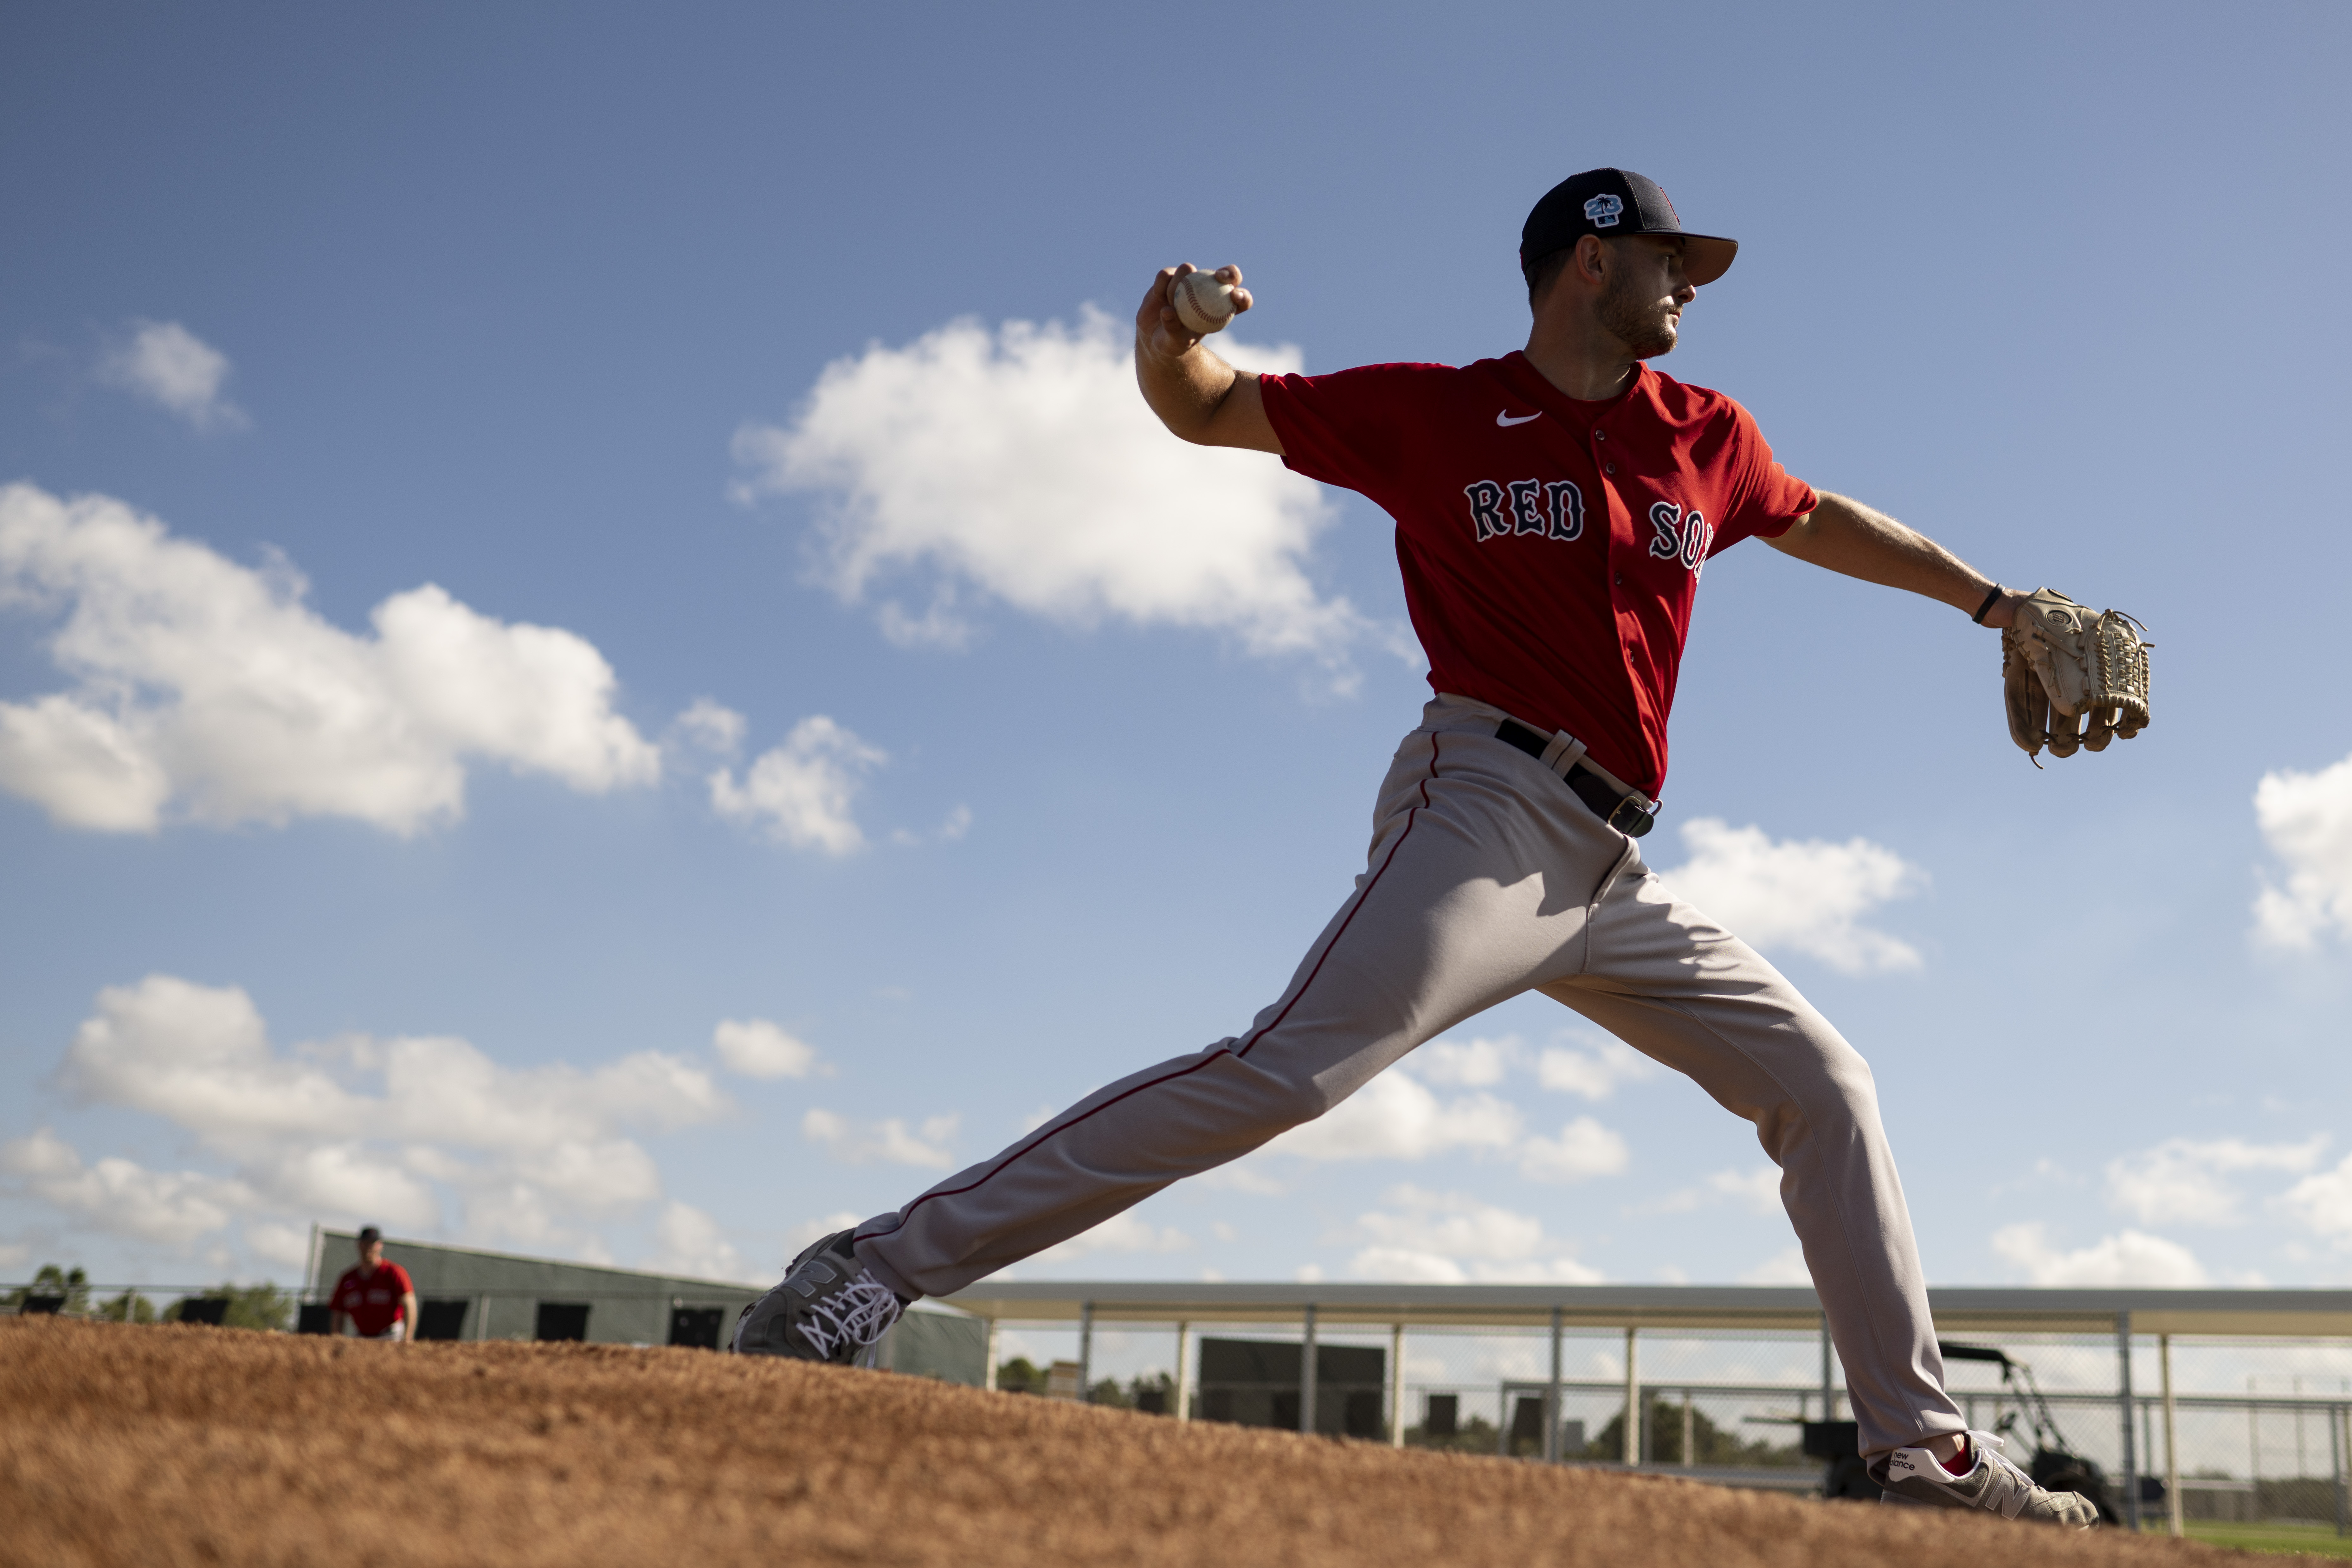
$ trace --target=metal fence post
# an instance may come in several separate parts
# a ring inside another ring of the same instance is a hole
[[[1640,1464],[1640,1431],[1642,1421],[1638,1364],[1637,1329],[1629,1325],[1625,1331],[1625,1387],[1622,1423],[1622,1462],[1629,1467]]]
[[[1298,1430],[1303,1435],[1311,1435],[1316,1431],[1317,1376],[1317,1308],[1310,1302],[1303,1308],[1303,1331]]]
[[[2184,1510],[2179,1485],[2177,1453],[2176,1421],[2170,1333],[2159,1335],[2160,1359],[2164,1419],[2165,1462],[2169,1532],[2177,1538],[2185,1534]]]
[[[1835,1419],[1833,1373],[1833,1345],[1828,1321],[1824,1314],[1821,1332],[1821,1382],[1822,1403],[1822,1421],[1826,1423]]]
[[[1562,1396],[1563,1358],[1563,1311],[1556,1304],[1551,1310],[1549,1378],[1544,1400],[1544,1427],[1542,1452],[1544,1462],[1555,1464],[1562,1459],[1559,1430]]]
[[[2328,1423],[2328,1455],[2336,1470],[2336,1531],[2340,1535],[2352,1535],[2352,1465],[2345,1465],[2345,1460],[2352,1460],[2352,1405],[2336,1405],[2327,1415],[2336,1418]]]
[[[1091,1404],[1091,1358],[1094,1307],[1091,1301],[1081,1302],[1077,1375],[1078,1385],[1077,1401],[1082,1404]]]
[[[2119,1366],[2119,1406],[2121,1446],[2121,1479],[2124,1495],[2124,1517],[2126,1527],[2136,1531],[2140,1528],[2142,1511],[2136,1457],[2136,1428],[2132,1384],[2132,1345],[2131,1313],[2126,1310],[2116,1313],[2116,1329]]]
[[[1177,1326],[1176,1365],[1173,1394],[1176,1407],[1173,1415],[1181,1424],[1191,1420],[1192,1386],[1193,1374],[1192,1362],[1190,1324],[1180,1320]]]
[[[1000,1341],[1000,1329],[998,1321],[992,1317],[986,1320],[984,1348],[984,1387],[991,1392],[999,1390]]]
[[[1402,1448],[1404,1445],[1405,1422],[1404,1410],[1405,1385],[1403,1373],[1404,1324],[1400,1322],[1392,1325],[1390,1363],[1391,1420],[1391,1442],[1392,1447]]]

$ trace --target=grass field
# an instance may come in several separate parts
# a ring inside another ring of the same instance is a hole
[[[1160,1418],[894,1376],[695,1351],[488,1342],[383,1345],[230,1330],[0,1317],[0,1563],[8,1568],[543,1568],[839,1564],[1006,1568],[1056,1564],[1314,1568],[1464,1568],[1686,1564],[1715,1568],[2025,1568],[2243,1562],[2212,1545],[2113,1531],[2073,1533],[1931,1510],[1890,1509]]]
[[[2352,1537],[2337,1536],[2332,1527],[2294,1526],[2189,1521],[2187,1527],[2190,1539],[2216,1545],[2264,1553],[2295,1553],[2352,1559]]]

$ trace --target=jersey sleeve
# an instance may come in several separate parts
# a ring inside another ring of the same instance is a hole
[[[1727,457],[1732,479],[1729,507],[1718,521],[1712,555],[1749,536],[1776,538],[1820,503],[1813,488],[1785,472],[1748,411],[1734,400],[1725,399],[1733,425]]]
[[[401,1266],[387,1262],[385,1268],[390,1274],[393,1292],[395,1296],[414,1292],[415,1289],[412,1279]]]
[[[1285,465],[1312,479],[1373,495],[1389,487],[1402,470],[1414,443],[1416,394],[1433,373],[1450,373],[1450,367],[1411,364],[1377,364],[1316,376],[1261,374],[1259,384],[1268,418],[1283,445]]]

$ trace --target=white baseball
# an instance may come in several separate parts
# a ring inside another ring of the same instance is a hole
[[[1184,326],[1194,333],[1207,335],[1220,331],[1231,321],[1235,311],[1233,286],[1219,280],[1212,272],[1195,271],[1172,279],[1169,288],[1170,301]]]

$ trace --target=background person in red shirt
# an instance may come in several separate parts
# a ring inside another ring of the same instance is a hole
[[[1528,216],[1519,257],[1534,321],[1525,350],[1465,366],[1381,363],[1320,376],[1242,374],[1211,353],[1171,308],[1163,269],[1138,310],[1135,364],[1144,398],[1174,436],[1275,455],[1298,472],[1363,493],[1392,515],[1408,610],[1430,661],[1433,695],[1380,786],[1367,867],[1276,1001],[1243,1034],[1109,1084],[1000,1154],[947,1179],[904,1207],[817,1242],[737,1325],[735,1350],[847,1363],[877,1340],[910,1298],[950,1293],[1106,1221],[1176,1181],[1234,1160],[1331,1109],[1420,1044],[1511,997],[1537,990],[1695,1081],[1757,1130],[1843,1362],[1863,1456],[1891,1498],[2085,1527],[2097,1519],[2086,1499],[2037,1488],[1949,1398],[1908,1212],[1864,1060],[1766,959],[1663,884],[1640,854],[1667,770],[1666,724],[1706,560],[1749,536],[1829,570],[1924,595],[1997,628],[2021,600],[1931,541],[1862,503],[1818,491],[1784,471],[1747,411],[1727,395],[1677,382],[1644,363],[1674,349],[1685,308],[1733,263],[1736,242],[1685,231],[1662,188],[1629,171],[1600,168],[1560,182]]]
[[[358,1264],[340,1276],[331,1299],[331,1332],[342,1335],[347,1324],[362,1339],[404,1342],[417,1320],[417,1300],[411,1279],[399,1265],[385,1261],[380,1230],[368,1226],[357,1236]]]

